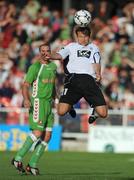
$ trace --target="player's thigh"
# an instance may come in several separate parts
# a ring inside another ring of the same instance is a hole
[[[87,85],[84,91],[84,97],[89,104],[93,107],[102,106],[102,107],[104,106],[105,108],[106,103],[105,98],[104,100],[104,96],[100,88],[95,82],[94,80],[90,82],[89,87]],[[104,108],[100,108],[103,109],[104,109]]]
[[[64,110],[66,113],[70,108],[70,104],[71,106],[75,104],[82,98],[82,94],[78,92],[77,87],[73,86],[75,85],[69,84],[66,86],[65,86],[63,91],[60,97],[59,105],[60,109],[59,107],[60,111],[59,109],[60,112]]]

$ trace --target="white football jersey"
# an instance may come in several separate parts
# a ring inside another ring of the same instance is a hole
[[[69,57],[69,61],[68,62],[67,67],[66,67],[69,73],[84,74],[88,74],[94,77],[94,78],[96,77],[94,69],[92,65],[92,64],[96,63],[100,63],[101,59],[100,53],[98,48],[95,44],[91,43],[90,43],[86,46],[84,46],[74,42],[69,44],[63,48],[58,52],[62,57],[64,60],[67,57]]]

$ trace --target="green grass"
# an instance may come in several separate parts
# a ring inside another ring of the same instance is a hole
[[[92,153],[78,152],[45,152],[39,163],[39,167],[41,175],[37,176],[37,177],[30,175],[20,175],[10,163],[10,162],[12,158],[16,154],[13,152],[0,152],[0,180],[22,180],[20,179],[27,180],[134,180],[134,154],[109,154],[111,153],[105,154]],[[30,153],[25,157],[24,161],[24,165],[26,165],[30,157]]]

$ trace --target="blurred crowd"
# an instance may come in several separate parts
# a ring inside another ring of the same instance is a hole
[[[26,72],[29,66],[38,59],[38,46],[44,42],[49,42],[51,46],[52,51],[55,52],[65,45],[74,40],[72,33],[74,25],[73,17],[78,8],[70,8],[67,15],[61,11],[56,9],[50,11],[50,7],[46,4],[41,4],[40,1],[34,0],[28,0],[26,4],[22,7],[20,7],[15,4],[5,1],[0,1],[0,107],[22,107],[23,101],[21,90],[21,86]],[[85,4],[85,8],[92,14],[91,30],[92,28],[92,41],[98,45],[100,49],[102,58],[102,80],[101,82],[104,93],[109,109],[120,109],[124,108],[129,109],[134,109],[134,2],[130,1],[126,2],[122,7],[114,7],[110,2],[105,0],[97,1],[99,3],[95,4],[90,0]],[[62,90],[64,78],[64,70],[62,62],[55,61],[58,67],[57,76],[57,84],[58,94]],[[83,98],[79,103],[74,106],[77,108],[88,109],[88,106]]]

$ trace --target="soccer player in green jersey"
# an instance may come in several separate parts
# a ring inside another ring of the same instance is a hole
[[[37,140],[41,137],[42,141],[41,142],[35,149],[27,166],[26,167],[26,172],[29,172],[34,175],[38,175],[39,174],[39,170],[37,167],[37,163],[42,155],[43,155],[45,148],[51,137],[54,118],[52,111],[52,101],[55,88],[55,84],[56,70],[57,68],[55,63],[51,62],[49,57],[48,59],[48,57],[50,53],[50,48],[48,44],[42,44],[39,48],[40,53],[40,57],[38,61],[31,65],[28,71],[24,82],[22,88],[22,92],[24,99],[24,107],[29,109],[29,123],[31,131],[31,133],[27,138],[23,145],[17,153],[15,157],[13,158],[12,163],[15,167],[15,168],[21,172],[25,172],[25,170],[22,163],[23,158],[30,149],[34,142],[39,141]],[[32,87],[32,91],[31,96],[29,89],[31,85]]]

